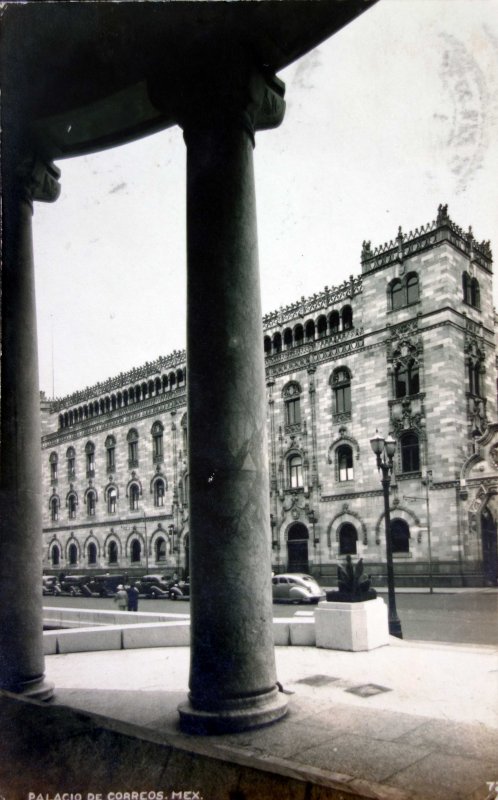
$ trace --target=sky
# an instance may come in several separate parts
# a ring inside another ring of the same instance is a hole
[[[254,154],[263,314],[361,274],[361,242],[370,240],[373,247],[395,238],[400,225],[405,233],[435,219],[439,203],[447,204],[451,219],[466,230],[471,225],[477,241],[488,240],[498,253],[496,190],[498,167],[498,0],[380,0],[373,8],[278,75],[286,84],[286,114],[280,128],[257,133]],[[186,153],[181,130],[175,127],[127,145],[76,159],[60,160],[62,194],[55,204],[36,203],[33,217],[41,388],[48,397],[61,397],[186,347]],[[494,296],[498,308],[498,280]]]

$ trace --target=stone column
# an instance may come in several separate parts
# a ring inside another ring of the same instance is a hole
[[[277,686],[273,642],[269,489],[263,335],[260,295],[253,160],[254,130],[279,124],[284,114],[283,85],[274,78],[271,85],[262,77],[238,66],[201,80],[189,97],[193,114],[187,112],[182,121],[187,147],[187,236],[188,240],[187,343],[190,506],[191,650],[189,700],[179,708],[182,729],[202,733],[244,730],[274,721],[286,713],[286,699]]]
[[[36,310],[31,220],[34,200],[53,201],[60,191],[57,181],[60,172],[52,165],[45,165],[34,159],[22,160],[6,157],[3,164],[2,307],[0,514],[0,688],[42,700],[51,698],[53,687],[44,680],[44,662],[42,632],[42,516],[40,399],[38,369]]]

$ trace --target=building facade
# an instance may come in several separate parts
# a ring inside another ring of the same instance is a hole
[[[495,319],[492,298],[492,258],[489,242],[478,242],[449,219],[447,206],[440,206],[434,221],[381,246],[373,249],[368,241],[363,243],[360,275],[263,317],[268,409],[268,443],[271,515],[268,524],[274,571],[309,572],[332,584],[339,564],[349,554],[363,559],[377,586],[386,582],[383,491],[370,441],[377,430],[396,439],[390,496],[391,533],[396,581],[400,585],[480,585],[497,582],[498,445]],[[189,539],[186,380],[186,352],[178,352],[59,400],[42,400],[42,447],[44,510],[44,567],[47,572],[188,573]]]

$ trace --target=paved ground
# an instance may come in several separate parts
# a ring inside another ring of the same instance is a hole
[[[202,738],[202,745],[216,757],[235,761],[241,758],[278,769],[299,768],[319,782],[321,776],[334,781],[346,791],[360,780],[375,797],[413,797],[428,800],[493,800],[498,794],[490,785],[498,779],[498,651],[495,647],[447,645],[392,639],[390,645],[363,654],[298,647],[276,648],[277,675],[290,697],[287,718],[269,727],[244,733]],[[55,702],[140,726],[156,735],[174,735],[194,747],[200,738],[179,733],[177,707],[187,696],[189,648],[157,648],[153,649],[71,654],[46,657],[46,673],[58,688]],[[219,800],[199,787],[195,787],[206,800]]]

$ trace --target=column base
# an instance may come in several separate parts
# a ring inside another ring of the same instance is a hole
[[[44,676],[31,680],[27,680],[18,685],[14,688],[3,687],[8,691],[21,697],[42,702],[45,702],[51,700],[54,694],[54,685],[52,682],[45,680]]]
[[[193,706],[190,700],[178,706],[181,730],[186,733],[203,735],[239,732],[270,724],[282,718],[287,712],[287,698],[275,687],[274,691],[250,698],[230,699],[228,708],[222,708],[215,710],[198,709]]]

